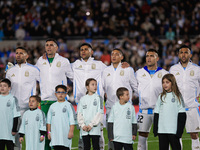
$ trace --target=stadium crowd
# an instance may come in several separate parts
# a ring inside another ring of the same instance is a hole
[[[178,0],[174,1],[167,0],[167,1],[152,0],[144,1],[136,0],[132,1],[126,0],[122,1],[118,0],[104,0],[84,1],[86,0],[79,1],[69,0],[65,1],[61,0],[57,1],[53,0],[45,0],[37,1],[27,0],[20,1],[15,0],[11,1],[2,1],[0,9],[1,16],[0,19],[0,39],[22,39],[29,40],[36,36],[48,37],[50,36],[56,38],[70,36],[85,36],[89,38],[97,36],[106,37],[110,35],[117,36],[127,36],[134,38],[141,34],[148,36],[149,34],[154,37],[161,36],[171,40],[175,39],[175,37],[195,35],[198,35],[200,26],[200,2],[195,0],[186,0],[182,1]]]
[[[58,39],[59,45],[59,54],[67,58],[72,62],[79,58],[79,49],[73,45],[67,45],[67,38],[81,36],[93,45],[95,59],[100,60],[107,65],[111,64],[110,57],[110,53],[113,48],[121,48],[125,55],[124,61],[128,62],[136,71],[145,64],[145,54],[148,49],[151,48],[158,50],[160,58],[158,65],[168,70],[170,66],[178,62],[177,52],[177,48],[183,43],[191,47],[193,54],[192,61],[199,65],[200,37],[196,36],[199,32],[200,22],[200,2],[194,0],[192,1],[160,1],[156,0],[148,1],[119,1],[115,0],[89,1],[80,1],[76,2],[71,0],[65,1],[43,1],[2,1],[0,8],[1,15],[0,20],[0,39],[16,39],[29,40],[39,36],[45,38],[50,36]],[[35,64],[37,60],[44,52],[44,48],[39,40],[36,45],[28,46],[27,41],[21,41],[16,45],[0,48],[0,77],[3,77],[6,64],[9,62],[15,63],[15,54],[14,49],[19,46],[22,46],[29,50],[29,56],[28,63]],[[97,40],[92,40],[93,36],[105,39],[100,42]],[[159,40],[162,38],[166,39],[163,41]]]

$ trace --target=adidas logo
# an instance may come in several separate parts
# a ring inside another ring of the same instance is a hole
[[[200,130],[200,128],[198,127],[194,130]]]

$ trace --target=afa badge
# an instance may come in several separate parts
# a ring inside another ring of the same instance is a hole
[[[130,109],[128,107],[127,114],[128,115],[132,114],[131,113]]]
[[[59,60],[56,65],[57,67],[61,67],[61,62]]]
[[[146,77],[146,74],[143,74],[142,77]]]
[[[81,65],[77,68],[82,68],[82,65]]]
[[[36,120],[37,121],[39,121],[39,115],[37,113]]]
[[[25,121],[25,125],[28,125],[28,119],[26,117]]]
[[[97,100],[95,99],[93,103],[94,106],[97,106]]]
[[[124,76],[124,70],[121,70],[120,72],[120,76]]]
[[[158,78],[162,78],[162,73],[159,73],[158,76]]]
[[[67,109],[66,106],[65,106],[62,111],[64,112],[62,113],[65,113]]]
[[[131,119],[131,112],[129,108],[128,108],[127,112],[126,119]]]
[[[8,107],[12,106],[11,105],[10,99],[9,101],[8,99],[7,106]]]
[[[55,111],[53,111],[52,114],[52,116],[55,116]]]
[[[170,100],[174,103],[175,102],[175,98],[174,97]]]
[[[190,72],[190,76],[194,76],[194,70],[191,70]]]
[[[27,71],[25,71],[25,77],[29,77],[29,72]]]
[[[178,73],[177,71],[176,75],[180,75],[179,71]]]
[[[96,64],[92,64],[91,68],[94,69],[96,69]]]

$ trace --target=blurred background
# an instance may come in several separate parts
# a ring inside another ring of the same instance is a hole
[[[69,59],[72,64],[79,56],[78,46],[83,42],[88,42],[92,44],[94,52],[95,59],[103,61],[106,65],[110,65],[110,53],[113,48],[121,48],[125,55],[124,61],[128,62],[136,71],[145,65],[145,54],[148,49],[153,48],[158,50],[160,58],[158,65],[169,71],[170,66],[178,62],[178,58],[177,51],[181,44],[185,44],[191,47],[193,56],[192,59],[193,63],[200,64],[199,58],[200,50],[200,0],[113,0],[29,0],[1,0],[0,5],[0,79],[4,77],[5,66],[9,62],[15,63],[15,47],[22,46],[29,50],[29,57],[28,62],[34,65],[39,57],[45,53],[44,47],[45,41],[49,36],[55,38],[59,43],[59,54]],[[71,90],[72,83],[69,81],[69,89]],[[70,98],[73,100],[73,93]]]

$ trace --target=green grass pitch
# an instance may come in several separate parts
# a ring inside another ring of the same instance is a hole
[[[159,148],[158,137],[154,137],[153,133],[152,129],[149,135],[148,142],[148,150],[159,150]],[[191,142],[190,135],[185,132],[187,131],[184,131],[184,133],[182,137],[183,145],[183,150],[190,150],[191,148]],[[72,150],[78,150],[78,146],[79,134],[79,129],[78,131],[75,127],[74,136],[74,137],[72,141]],[[108,150],[108,145],[107,147],[108,141],[106,128],[104,128],[104,132],[105,144],[105,150]],[[137,135],[137,139],[135,141],[133,145],[133,149],[136,150],[137,150],[138,137]],[[22,150],[25,150],[25,145],[23,142]]]

